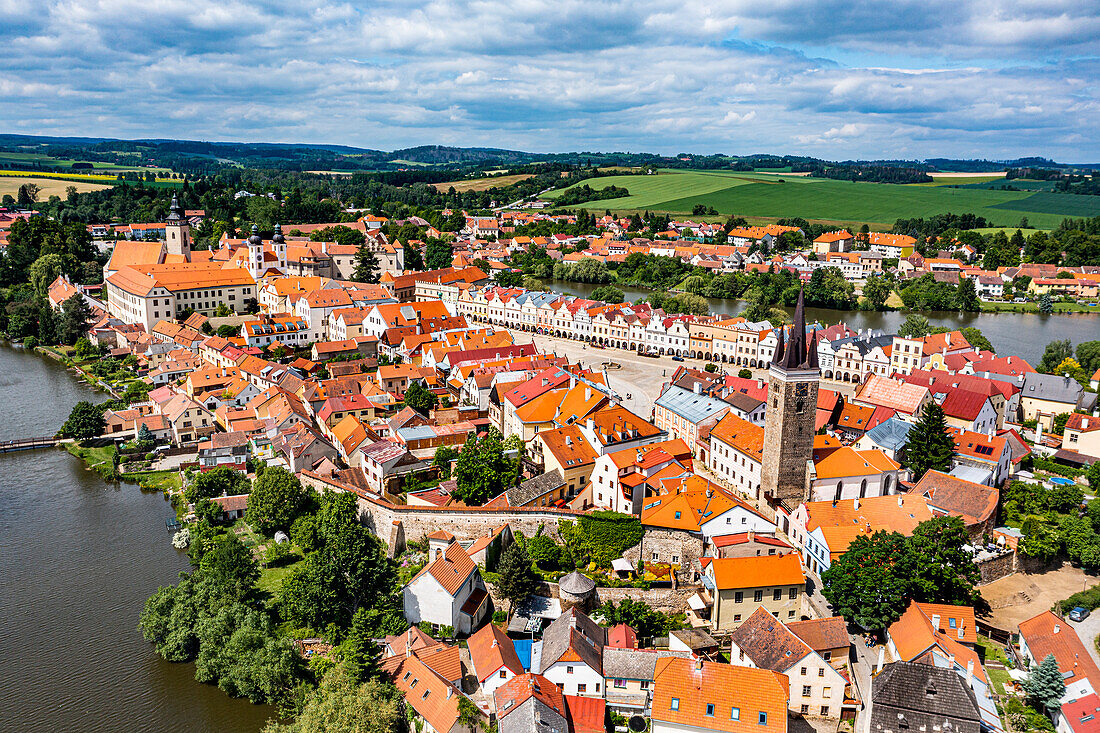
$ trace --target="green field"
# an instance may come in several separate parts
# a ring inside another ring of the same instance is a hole
[[[78,162],[88,162],[93,166],[92,170],[102,173],[117,173],[122,172],[155,170],[159,172],[167,172],[165,168],[148,168],[140,166],[132,166],[96,161],[84,161],[77,159],[63,159],[40,153],[28,153],[0,151],[0,163],[24,165],[29,164],[39,164],[64,168],[69,167]],[[82,169],[86,172],[91,172],[87,169]]]
[[[996,226],[1013,226],[1025,215],[1033,227],[1054,228],[1066,217],[1087,217],[1100,215],[1100,197],[1021,191],[1002,191],[965,187],[882,184],[799,177],[765,176],[752,173],[663,171],[655,176],[612,176],[581,182],[597,189],[613,185],[627,188],[631,193],[628,197],[590,202],[580,206],[597,212],[609,208],[616,211],[651,210],[678,214],[689,213],[699,204],[716,209],[720,214],[768,218],[799,217],[814,220],[892,225],[897,218],[927,217],[943,213],[972,213],[984,217]]]

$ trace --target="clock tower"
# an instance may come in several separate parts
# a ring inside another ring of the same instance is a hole
[[[790,336],[786,340],[781,330],[767,379],[769,383],[765,419],[761,487],[768,501],[782,504],[790,511],[807,498],[806,476],[808,463],[812,458],[820,370],[818,364],[816,331],[808,340],[806,334],[803,293],[800,289]]]

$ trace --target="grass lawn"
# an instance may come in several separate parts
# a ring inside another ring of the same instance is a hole
[[[304,561],[300,558],[294,562],[275,568],[261,568],[260,573],[260,577],[257,583],[257,587],[261,590],[269,593],[274,596],[280,588],[283,581],[290,571]]]
[[[1038,305],[1032,302],[1022,303],[982,302],[982,312],[1002,312],[1039,313]],[[1053,307],[1054,313],[1100,313],[1100,306],[1092,307],[1082,303],[1054,302]]]
[[[114,443],[104,446],[86,446],[79,443],[64,444],[68,452],[84,461],[87,466],[105,476],[110,476],[114,471],[113,457],[116,451]]]
[[[1008,659],[1000,645],[985,637],[978,635],[977,644],[984,652],[984,666],[997,694],[1012,694],[1011,679],[1008,673]]]
[[[182,487],[182,482],[178,471],[165,471],[134,472],[121,474],[124,480],[138,483],[143,490],[156,491],[167,491],[172,492],[179,491]]]
[[[698,204],[716,209],[720,214],[750,217],[802,217],[807,219],[892,225],[897,218],[927,217],[948,212],[959,214],[970,212],[984,217],[998,226],[1008,227],[1025,215],[1032,226],[1054,228],[1064,217],[1100,216],[1100,197],[1076,196],[1043,192],[989,190],[981,188],[958,188],[947,185],[904,185],[841,181],[813,178],[713,171],[664,171],[654,176],[612,176],[578,182],[598,189],[613,185],[627,188],[631,195],[621,198],[589,202],[579,206],[596,212],[609,208],[615,211],[646,209],[672,213],[689,213]]]

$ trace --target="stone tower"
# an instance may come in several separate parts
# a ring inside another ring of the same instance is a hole
[[[820,370],[818,364],[816,331],[807,342],[803,295],[800,289],[790,338],[785,342],[782,332],[769,370],[769,384],[765,420],[761,487],[768,498],[791,509],[807,499],[806,482],[807,464],[812,458]]]
[[[276,267],[280,272],[285,274],[287,271],[287,256],[286,241],[279,223],[274,224],[274,233],[272,239],[272,247],[276,260]]]
[[[265,271],[264,264],[264,253],[263,242],[258,230],[258,225],[252,225],[251,234],[247,241],[248,253],[248,269],[251,276],[258,282]]]
[[[166,244],[166,251],[168,255],[178,255],[190,260],[191,245],[190,240],[190,227],[184,211],[179,204],[177,196],[174,194],[171,201],[170,212],[166,222],[165,232]]]

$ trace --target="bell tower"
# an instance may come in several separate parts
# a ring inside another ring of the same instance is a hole
[[[258,283],[261,276],[264,272],[264,262],[263,241],[259,233],[258,226],[254,224],[251,230],[251,236],[247,239],[248,255],[248,269],[251,276]]]
[[[805,323],[803,294],[800,288],[792,329],[786,343],[782,331],[769,370],[769,383],[765,419],[761,488],[769,500],[783,504],[789,511],[807,499],[806,483],[807,465],[812,458],[820,370],[818,364],[816,331],[807,341]]]
[[[178,202],[177,196],[173,194],[170,207],[170,212],[166,222],[165,233],[167,254],[183,256],[189,261],[191,249],[190,236],[189,232],[190,228],[185,212]]]

